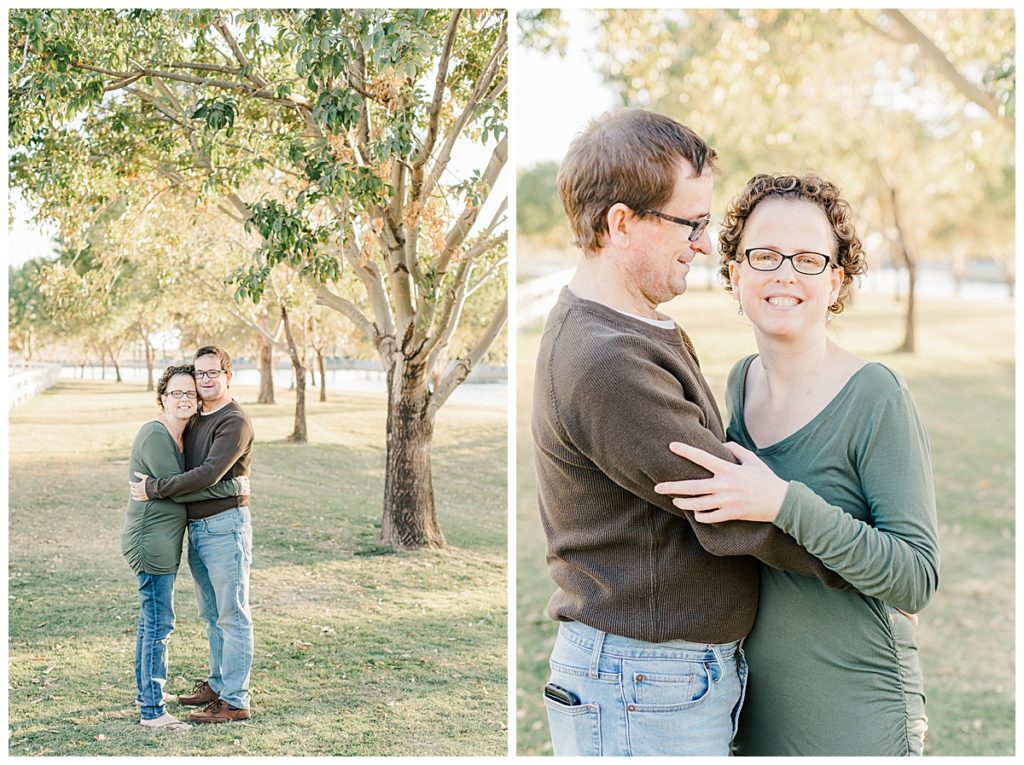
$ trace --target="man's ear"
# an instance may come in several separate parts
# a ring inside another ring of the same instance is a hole
[[[623,203],[616,203],[610,207],[606,215],[606,219],[608,230],[608,243],[618,249],[626,249],[629,245],[632,223],[635,217],[633,211]]]

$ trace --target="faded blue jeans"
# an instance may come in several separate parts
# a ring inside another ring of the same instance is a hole
[[[555,756],[614,756],[729,755],[746,688],[747,666],[738,642],[714,645],[675,640],[662,643],[651,643],[605,633],[578,622],[561,623],[550,661],[551,682],[579,697],[579,705],[566,705],[544,698]]]
[[[141,718],[147,720],[161,717],[166,711],[163,701],[163,689],[168,675],[168,641],[174,628],[175,616],[173,605],[173,590],[176,574],[156,575],[142,572],[137,574],[140,609],[137,636],[135,670],[137,689],[136,701],[140,706]]]
[[[250,708],[249,681],[253,655],[253,630],[249,599],[249,575],[252,556],[252,529],[250,512],[247,507],[229,509],[204,519],[189,521],[189,566],[194,580],[200,619],[206,624],[209,647],[209,687],[234,708]]]

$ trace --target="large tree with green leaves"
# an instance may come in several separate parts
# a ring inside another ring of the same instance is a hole
[[[506,204],[489,201],[506,160],[507,18],[502,10],[327,10],[283,11],[13,10],[9,20],[11,177],[38,214],[57,223],[65,237],[80,236],[93,216],[116,200],[141,210],[167,191],[186,192],[220,212],[226,229],[244,230],[258,237],[258,248],[228,276],[241,299],[260,300],[275,270],[292,269],[315,287],[318,301],[348,318],[375,347],[388,379],[387,454],[382,539],[397,547],[444,546],[435,510],[429,461],[436,412],[479,361],[505,326],[508,300],[497,301],[479,333],[456,347],[457,326],[488,282],[505,283]],[[339,287],[347,278],[358,286],[353,291]]]

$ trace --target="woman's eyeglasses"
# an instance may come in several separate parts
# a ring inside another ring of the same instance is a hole
[[[190,400],[195,400],[198,395],[196,391],[190,391],[175,390],[171,391],[168,391],[164,394],[175,399],[180,399],[184,397],[188,398]]]

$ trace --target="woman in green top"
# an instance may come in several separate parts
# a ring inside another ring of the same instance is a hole
[[[142,725],[156,729],[186,731],[191,727],[166,712],[163,689],[167,676],[167,645],[174,626],[173,585],[180,562],[186,519],[185,503],[210,498],[249,494],[248,478],[244,477],[220,482],[204,490],[168,499],[129,502],[121,538],[122,553],[137,576],[140,608],[136,647],[137,705],[140,709]],[[168,477],[184,472],[183,435],[186,424],[196,413],[199,402],[191,365],[167,367],[157,384],[157,400],[162,415],[142,426],[133,444],[128,468],[131,481],[136,470],[155,477]]]
[[[774,523],[854,586],[856,591],[830,590],[811,578],[763,567],[757,621],[744,645],[751,675],[734,750],[741,755],[921,755],[927,724],[915,635],[916,615],[937,589],[939,561],[934,496],[927,438],[906,385],[892,370],[844,351],[827,337],[827,321],[845,307],[853,277],[866,269],[849,207],[835,186],[810,173],[804,177],[756,175],[730,205],[720,237],[723,276],[753,326],[759,354],[740,360],[729,375],[727,400],[731,416],[728,446],[740,463],[728,463],[687,445],[673,443],[672,450],[710,470],[711,478],[658,485],[659,492],[682,495],[674,503],[710,523],[739,520]]]

